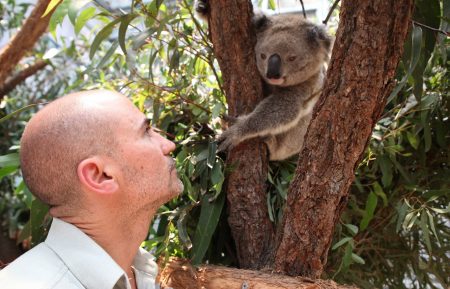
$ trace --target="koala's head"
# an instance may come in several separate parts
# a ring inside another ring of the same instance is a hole
[[[285,86],[291,86],[296,85],[305,81],[315,74],[319,72],[323,65],[328,59],[332,41],[331,37],[325,32],[324,28],[307,21],[301,15],[278,15],[272,16],[258,15],[254,17],[254,23],[257,33],[257,43],[255,49],[257,61],[257,65],[260,73],[266,82],[272,85]]]

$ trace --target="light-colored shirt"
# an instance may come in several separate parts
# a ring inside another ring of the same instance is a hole
[[[92,239],[75,226],[58,219],[54,218],[48,235],[45,241],[24,254],[0,271],[0,289],[76,289],[80,288],[93,289],[131,289],[127,275],[121,267]],[[140,247],[138,252],[134,259],[133,266],[138,289],[154,289],[158,266],[153,260],[153,256]]]

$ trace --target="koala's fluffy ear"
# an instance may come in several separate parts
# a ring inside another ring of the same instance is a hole
[[[269,18],[263,13],[260,11],[254,11],[254,15],[252,21],[257,33],[264,31],[268,26],[268,25],[270,22]]]
[[[330,50],[332,42],[332,38],[327,34],[324,28],[324,27],[314,25],[309,28],[308,27],[307,37],[309,42],[318,44],[322,46],[328,51]]]

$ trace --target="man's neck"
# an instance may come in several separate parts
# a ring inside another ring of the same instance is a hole
[[[142,241],[146,238],[153,214],[146,213],[145,216],[136,216],[132,218],[127,218],[127,220],[118,220],[117,217],[98,219],[91,218],[90,220],[78,220],[74,218],[60,218],[63,220],[76,226],[91,238],[107,252],[112,258],[127,274],[129,278],[133,277],[131,270],[133,262]]]

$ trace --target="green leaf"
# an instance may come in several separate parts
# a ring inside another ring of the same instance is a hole
[[[43,18],[49,14],[55,7],[63,1],[64,0],[51,0],[42,16],[40,17]]]
[[[383,200],[383,205],[386,207],[388,204],[388,200],[386,195],[382,188],[378,182],[374,182],[372,186],[374,190],[374,193]]]
[[[353,247],[351,243],[349,242],[346,247],[345,250],[344,256],[342,260],[342,268],[343,272],[347,271],[349,267],[352,262],[352,255]]]
[[[89,55],[90,59],[92,59],[99,47],[102,41],[109,37],[113,30],[115,25],[120,22],[122,18],[118,18],[112,21],[100,30],[94,39],[92,44],[91,47]]]
[[[363,218],[360,224],[360,229],[361,231],[365,230],[372,219],[377,205],[378,199],[375,193],[371,192],[368,197]]]
[[[79,17],[76,19],[76,23],[74,25],[75,29],[75,33],[78,35],[81,30],[85,25],[87,21],[91,19],[95,14],[96,13],[96,9],[93,7],[88,7],[80,13]]]
[[[348,228],[348,229],[352,235],[353,236],[355,236],[358,232],[359,231],[358,227],[352,224],[344,224],[344,226]]]
[[[334,245],[333,244],[332,250],[334,250],[345,244],[354,238],[350,237],[346,237],[340,240]]]
[[[352,253],[351,256],[353,261],[360,264],[365,264],[365,263],[364,259],[357,255],[358,254]]]
[[[405,85],[407,81],[414,71],[420,58],[421,47],[422,43],[422,28],[413,24],[411,35],[411,40],[405,43],[404,55],[410,54],[409,60],[404,60],[407,69],[406,73],[402,79],[391,93],[386,103],[390,103],[397,95]]]
[[[127,54],[127,51],[125,43],[126,35],[127,30],[130,23],[130,22],[138,16],[138,14],[129,14],[124,17],[123,18],[120,24],[118,34],[118,39],[120,46],[122,50],[125,55]]]
[[[410,131],[408,131],[406,132],[407,138],[410,144],[413,148],[417,150],[419,145],[419,141],[416,135],[417,134],[415,134]]]
[[[215,163],[217,148],[217,142],[215,141],[210,141],[208,145],[208,151],[207,166],[212,169]]]
[[[268,8],[272,10],[275,10],[276,8],[275,0],[269,0],[269,6]],[[266,8],[265,6],[264,8]]]
[[[0,168],[0,180],[1,182],[2,178],[8,175],[10,175],[18,171],[18,167],[16,166],[8,166]]]
[[[222,210],[225,200],[225,194],[221,193],[213,202],[209,202],[210,196],[204,195],[201,202],[201,211],[199,221],[197,225],[195,234],[193,242],[193,246],[191,262],[194,265],[200,264],[209,246],[214,232],[217,226]]]
[[[403,223],[403,229],[407,231],[409,231],[415,223],[415,222],[419,215],[419,213],[415,211],[414,211],[407,214]]]
[[[13,116],[18,114],[29,109],[42,104],[47,104],[47,102],[45,102],[41,103],[31,104],[23,107],[1,118],[0,119],[0,123],[1,123],[9,119]]]
[[[36,198],[31,204],[30,221],[31,232],[32,242],[32,246],[36,245],[43,240],[44,234],[45,236],[45,231],[44,220],[47,214],[48,210],[48,206]]]
[[[396,232],[398,233],[400,230],[403,222],[404,222],[408,207],[407,203],[406,202],[402,202],[402,204],[398,210],[398,215],[396,227]]]
[[[20,161],[19,154],[17,153],[13,153],[9,154],[0,156],[0,167],[9,167],[13,166],[17,167],[20,165]]]
[[[428,224],[428,215],[423,211],[422,210],[419,225],[422,231],[423,236],[428,252],[432,252],[432,248],[430,238],[430,236],[427,224]]]
[[[427,120],[423,122],[423,126],[424,130],[423,131],[424,135],[425,147],[425,152],[428,152],[431,148],[432,143],[431,132],[430,124],[429,124],[428,120]]]
[[[156,18],[158,14],[159,10],[160,7],[164,0],[154,0],[148,5],[148,9],[151,18]]]
[[[55,39],[56,37],[56,26],[61,25],[64,19],[68,12],[68,7],[70,3],[70,1],[65,1],[60,5],[59,5],[53,13],[50,19],[49,24],[49,30],[53,36]]]
[[[120,43],[116,42],[114,43],[113,43],[106,53],[97,66],[97,69],[101,69],[107,62],[109,60],[116,50],[119,44]]]
[[[427,210],[426,209],[427,216],[428,214],[428,219],[430,227],[437,241],[439,246],[441,246],[440,243],[435,227],[434,220],[432,214]]]
[[[435,208],[429,208],[436,212],[442,214],[450,213],[450,205],[447,205],[449,206],[445,209]]]
[[[68,6],[68,15],[69,19],[74,27],[76,23],[76,18],[78,13],[82,7],[86,5],[88,3],[92,1],[90,0],[71,0]]]
[[[382,155],[378,157],[378,159],[379,163],[382,174],[382,182],[385,187],[389,187],[391,185],[393,177],[392,172],[392,164],[389,157],[386,155]]]
[[[435,32],[429,29],[424,29],[423,34],[422,53],[420,53],[420,59],[412,75],[414,79],[414,83],[413,92],[417,99],[420,100],[423,93],[423,86],[424,72],[427,66],[429,60],[432,55],[436,42],[436,36]],[[413,18],[416,21],[427,26],[438,29],[440,22],[440,0],[428,0],[426,1],[415,1],[415,8]]]

